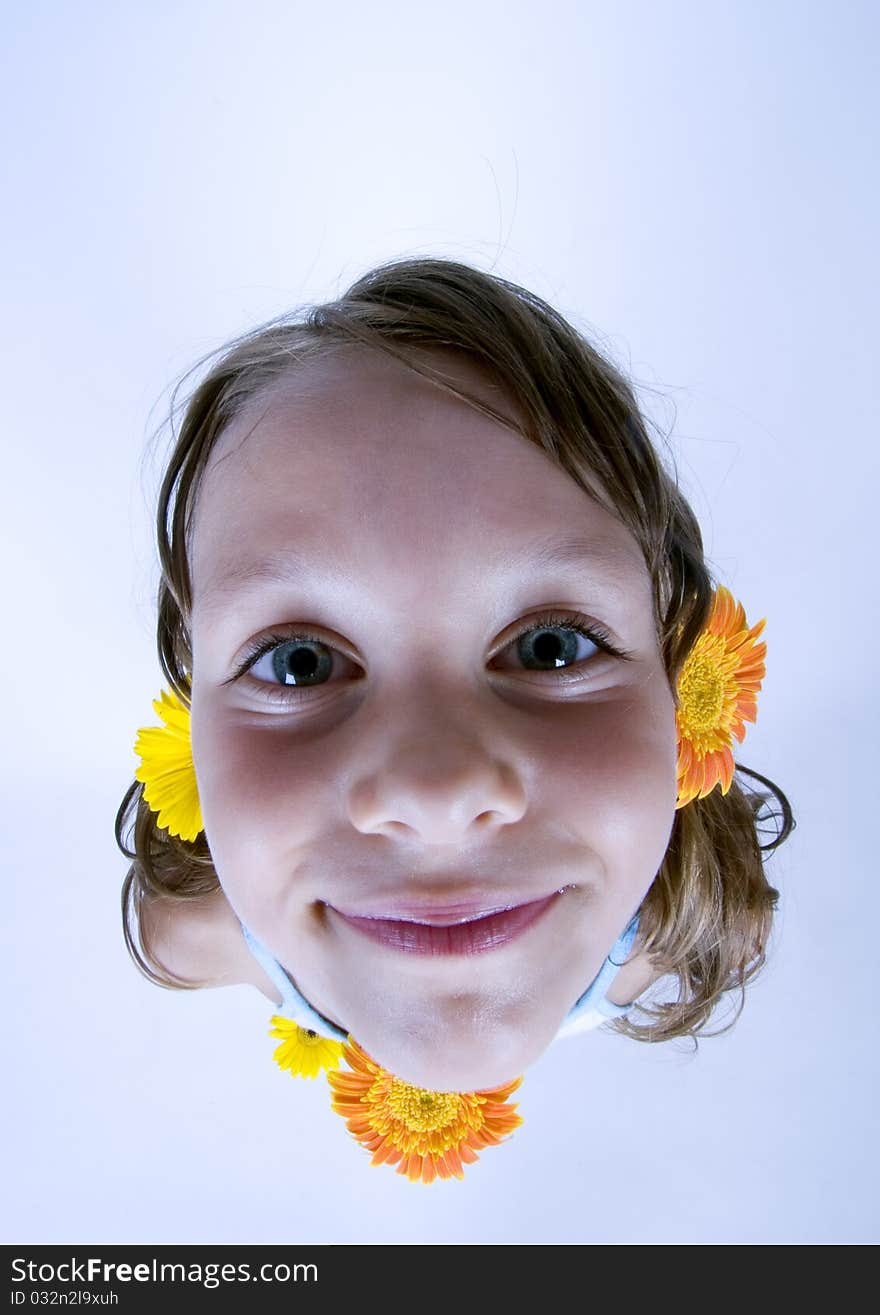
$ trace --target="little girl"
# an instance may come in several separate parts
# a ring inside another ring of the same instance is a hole
[[[755,719],[766,648],[738,601],[709,577],[695,515],[656,455],[629,383],[550,306],[520,287],[457,262],[428,258],[393,262],[364,275],[339,300],[263,326],[230,344],[190,398],[159,493],[158,656],[169,687],[153,705],[165,725],[141,729],[135,747],[142,762],[116,816],[116,842],[131,864],[123,886],[123,927],[131,957],[150,981],[177,989],[251,982],[274,1003],[275,1060],[296,1075],[328,1074],[333,1105],[374,1158],[419,1181],[451,1177],[521,1122],[508,1098],[553,1039],[602,1024],[644,1042],[698,1034],[727,992],[740,991],[762,966],[776,895],[762,861],[794,828],[789,802],[772,781],[733,762],[732,745]],[[772,843],[759,845],[758,815],[771,794],[780,804],[783,823]],[[672,999],[644,996],[661,977],[673,979]],[[763,782],[769,793],[747,792],[741,773]]]

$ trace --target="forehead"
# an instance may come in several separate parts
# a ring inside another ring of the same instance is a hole
[[[240,575],[266,558],[299,548],[328,559],[343,557],[347,566],[415,566],[420,554],[427,553],[438,573],[447,565],[503,557],[525,542],[546,543],[575,534],[587,538],[597,557],[626,572],[645,572],[637,541],[615,516],[594,501],[552,458],[520,433],[440,389],[404,365],[377,352],[354,350],[300,365],[271,390],[254,399],[218,439],[204,473],[194,509],[192,555],[194,600],[198,600],[228,576]],[[515,402],[475,363],[456,353],[433,350],[424,357],[457,384],[517,424]]]

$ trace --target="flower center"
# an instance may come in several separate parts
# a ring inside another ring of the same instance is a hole
[[[415,1087],[394,1076],[387,1094],[387,1104],[392,1113],[411,1130],[422,1132],[440,1128],[452,1122],[459,1112],[460,1098],[457,1093],[436,1092]]]
[[[679,699],[679,716],[683,723],[683,731],[691,737],[697,737],[718,728],[722,715],[727,681],[726,674],[719,663],[720,653],[713,651],[718,645],[703,644],[697,646],[684,663],[678,685]]]

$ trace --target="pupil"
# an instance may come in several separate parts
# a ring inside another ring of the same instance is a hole
[[[299,677],[308,677],[314,675],[317,664],[315,654],[303,646],[297,646],[288,656],[288,661],[287,665],[289,674]]]
[[[573,630],[562,627],[556,627],[534,632],[528,632],[519,640],[519,653],[521,660],[537,664],[541,667],[554,669],[577,660],[578,636]]]
[[[272,663],[276,676],[282,684],[293,685],[310,682],[322,676],[328,676],[332,667],[332,660],[325,646],[301,641],[297,641],[277,648],[274,653]]]
[[[559,655],[560,644],[558,639],[549,632],[543,630],[537,636],[533,645],[536,657],[543,662],[555,663]]]

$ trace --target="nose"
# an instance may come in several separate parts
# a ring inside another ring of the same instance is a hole
[[[429,845],[461,844],[488,827],[505,825],[519,820],[526,812],[527,798],[524,784],[516,768],[509,740],[498,735],[492,724],[458,701],[453,710],[448,699],[428,701],[424,692],[409,716],[399,706],[393,722],[377,722],[372,737],[375,743],[372,769],[355,775],[347,803],[352,824],[363,833],[392,836],[406,834]]]

